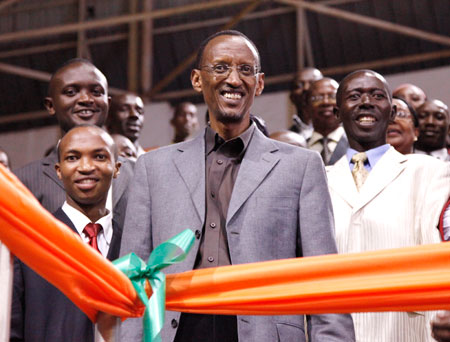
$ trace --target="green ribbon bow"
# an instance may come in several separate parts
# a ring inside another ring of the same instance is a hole
[[[113,264],[130,279],[141,301],[145,304],[143,342],[161,342],[160,332],[164,324],[165,304],[166,279],[165,274],[160,270],[175,263],[183,261],[192,246],[195,239],[194,234],[191,230],[187,229],[156,247],[152,252],[148,260],[148,265],[133,252],[114,261]],[[148,299],[145,289],[145,279],[149,280],[153,293]],[[183,253],[176,254],[181,249]]]

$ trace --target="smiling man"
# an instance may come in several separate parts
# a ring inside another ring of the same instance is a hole
[[[440,242],[440,237],[437,228],[441,212],[450,195],[450,164],[426,156],[410,154],[402,155],[386,143],[386,133],[388,125],[395,117],[396,107],[392,105],[392,97],[385,79],[377,73],[369,70],[360,70],[347,75],[340,84],[337,94],[337,105],[336,114],[343,124],[350,146],[346,154],[334,165],[327,168],[328,179],[335,217],[336,239],[339,253],[353,253],[385,249],[405,247]],[[431,312],[391,312],[387,313],[358,313],[352,315],[355,323],[356,341],[371,342],[375,341],[418,342],[431,341],[429,321],[431,317]]]
[[[333,231],[333,218],[323,165],[318,153],[275,141],[264,136],[250,119],[250,111],[254,98],[263,92],[264,80],[258,50],[246,36],[237,31],[222,31],[206,39],[199,49],[195,68],[191,73],[191,82],[194,89],[203,94],[210,116],[210,125],[198,136],[192,140],[151,151],[137,161],[134,180],[131,188],[121,249],[121,254],[134,252],[146,261],[154,247],[187,228],[195,232],[196,240],[185,261],[169,267],[168,274],[196,269],[332,253],[336,253]],[[293,341],[306,342],[304,316],[236,316],[181,314],[177,312],[166,312],[166,323],[160,335],[165,342],[176,342]],[[318,315],[307,317],[309,342],[354,341],[353,324],[349,315]],[[121,327],[121,342],[141,341],[142,323],[138,320],[126,320]]]
[[[56,70],[52,76],[49,84],[48,95],[43,102],[49,114],[56,117],[63,136],[73,127],[84,124],[103,126],[107,117],[109,106],[108,85],[106,76],[89,61],[84,59],[73,59],[68,61]],[[65,199],[65,192],[63,184],[56,174],[55,167],[58,158],[56,148],[47,157],[33,162],[15,171],[18,177],[48,211],[55,212],[63,203]],[[112,192],[108,199],[107,206],[111,211],[114,207],[113,214],[122,226],[126,205],[126,189],[133,172],[132,167],[127,161],[122,164],[121,176],[113,181]]]
[[[316,151],[320,153],[325,165],[332,165],[344,155],[348,147],[348,142],[343,128],[341,127],[340,122],[335,115],[334,111],[336,104],[336,92],[339,85],[334,79],[328,78],[321,78],[323,79],[313,82],[306,96],[306,110],[311,118],[314,129],[312,136],[308,140],[308,148]]]
[[[441,101],[436,99],[431,100],[427,100],[424,104],[419,107],[417,112],[419,121],[419,136],[415,146],[416,146],[416,153],[427,154],[444,161],[450,161],[450,156],[446,147],[446,142],[447,136],[450,126],[450,115],[448,106]]]
[[[132,93],[126,93],[124,94],[116,95],[112,97],[111,105],[106,125],[110,134],[119,134],[126,137],[136,146],[137,156],[141,155],[146,152],[139,143],[138,141],[144,122],[144,104],[142,98]]]
[[[78,126],[71,130],[61,139],[58,149],[58,161],[55,166],[56,172],[63,184],[66,191],[66,201],[53,215],[64,223],[89,244],[105,257],[113,260],[118,257],[122,230],[112,218],[112,214],[106,207],[107,196],[112,180],[118,176],[120,164],[117,160],[117,152],[112,138],[98,126]],[[94,326],[87,316],[61,292],[19,260],[15,259],[14,286],[11,327],[11,341],[53,341],[94,342]]]

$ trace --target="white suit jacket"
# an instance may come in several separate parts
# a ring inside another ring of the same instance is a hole
[[[352,177],[347,157],[343,156],[334,166],[326,167],[335,218],[336,239],[339,253],[354,253],[374,250],[396,248],[440,242],[439,232],[437,228],[440,214],[450,195],[450,165],[428,156],[416,155],[402,155],[391,147],[382,157],[371,171],[359,193]],[[354,314],[353,317],[357,341],[416,342],[431,341],[429,322],[432,312],[418,313],[374,313]]]

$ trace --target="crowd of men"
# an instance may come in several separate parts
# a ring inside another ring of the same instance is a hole
[[[295,76],[290,97],[297,110],[291,129],[269,135],[263,121],[250,113],[254,98],[264,91],[264,78],[258,49],[250,39],[239,31],[221,31],[207,38],[200,47],[191,76],[192,88],[202,94],[208,110],[208,124],[203,132],[199,132],[196,106],[186,101],[177,105],[170,123],[174,128],[173,144],[146,153],[138,141],[144,122],[144,102],[135,94],[127,93],[109,98],[107,78],[90,61],[79,59],[70,60],[53,73],[44,103],[49,113],[57,118],[63,137],[49,155],[15,171],[20,180],[27,186],[42,205],[106,258],[111,260],[132,252],[147,261],[152,249],[188,227],[195,233],[195,242],[185,261],[168,267],[168,273],[236,264],[338,253],[350,253],[442,242],[450,238],[450,175],[449,136],[450,116],[448,108],[442,101],[430,98],[418,87],[407,83],[394,90],[394,98],[384,76],[370,70],[356,70],[337,82],[313,68],[306,68]],[[251,316],[192,314],[167,311],[161,341],[231,342],[244,341],[368,341],[405,342],[450,341],[450,314],[434,312],[399,312],[277,316]],[[129,319],[119,324],[112,316],[107,329],[92,324],[86,316],[57,289],[16,258],[14,262],[14,285],[12,303],[10,341],[97,341],[114,339],[125,342],[142,341],[142,319]]]

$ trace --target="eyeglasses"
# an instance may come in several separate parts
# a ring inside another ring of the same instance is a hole
[[[397,112],[395,117],[401,119],[405,120],[406,119],[410,119],[412,117],[411,114],[408,113],[404,111],[399,111]]]
[[[319,103],[324,102],[325,98],[326,98],[330,101],[331,101],[335,102],[336,98],[336,94],[326,94],[322,95],[312,96],[310,98],[311,103],[315,104]]]
[[[218,64],[214,65],[209,65],[203,66],[199,69],[204,69],[210,73],[218,77],[222,77],[224,78],[228,77],[231,73],[232,69],[235,68],[238,73],[240,77],[250,77],[254,76],[259,73],[258,68],[254,66],[243,64],[235,66],[231,66],[226,64]]]

